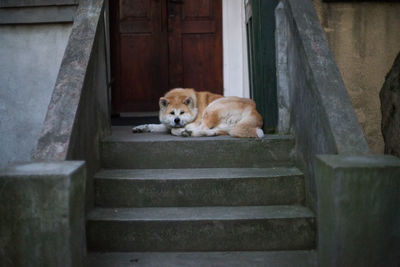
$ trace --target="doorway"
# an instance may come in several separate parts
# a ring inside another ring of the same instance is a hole
[[[130,112],[150,112],[158,110],[158,99],[171,88],[180,87],[190,87],[200,91],[208,91],[223,94],[222,25],[222,0],[117,0],[110,2],[110,13],[111,69],[113,81],[112,98],[113,111],[117,113]]]

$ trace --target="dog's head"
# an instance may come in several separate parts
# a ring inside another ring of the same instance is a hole
[[[160,98],[159,102],[160,108],[159,118],[161,123],[165,124],[168,128],[181,128],[192,122],[196,119],[198,111],[197,110],[197,101],[195,91],[192,89],[185,89],[177,88],[179,89],[174,89],[168,92],[165,96]]]

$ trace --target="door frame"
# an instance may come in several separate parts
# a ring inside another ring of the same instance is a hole
[[[223,36],[223,74],[224,96],[230,96],[249,97],[249,81],[247,47],[246,25],[245,20],[245,8],[243,0],[223,0],[222,4]],[[239,16],[241,20],[237,20]]]
[[[226,96],[230,96],[249,97],[249,76],[247,50],[247,45],[245,13],[245,8],[243,0],[222,0],[222,21],[223,63],[223,94]],[[110,82],[109,89],[109,95],[111,99],[112,82],[113,82],[111,75],[111,66],[110,39],[110,22],[109,7],[108,0],[105,12],[108,27],[106,41],[107,44],[109,68],[108,73]],[[241,18],[240,20],[236,19],[239,17]]]

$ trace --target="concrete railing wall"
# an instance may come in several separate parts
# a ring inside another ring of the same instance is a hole
[[[85,267],[86,248],[84,207],[86,170],[83,162],[73,161],[64,161],[62,162],[33,162],[22,164],[10,165],[0,170],[0,266],[8,267],[15,266],[32,266],[37,267],[48,266]]]
[[[90,209],[93,204],[94,197],[93,188],[93,182],[92,178],[94,174],[100,167],[100,140],[111,134],[111,102],[108,89],[109,81],[109,72],[107,60],[107,49],[104,18],[105,17],[101,16],[91,57],[87,71],[87,74],[79,105],[75,124],[72,130],[69,148],[67,156],[67,160],[85,160],[88,171],[87,187],[86,197],[87,209]]]
[[[277,40],[278,44],[278,84],[281,98],[280,102],[287,101],[285,105],[290,122],[290,126],[296,138],[296,155],[298,160],[304,167],[309,178],[307,182],[308,199],[315,208],[316,201],[315,154],[369,154],[369,149],[358,122],[345,87],[338,70],[317,16],[310,0],[286,0],[281,2],[276,11],[278,30]]]
[[[295,136],[296,144],[296,160],[303,167],[306,177],[307,202],[316,211],[318,220],[318,266],[398,266],[400,246],[400,159],[391,156],[377,155],[369,155],[369,149],[358,122],[345,87],[329,47],[311,0],[283,0],[276,9],[277,70],[280,117],[278,129],[282,133],[292,132]]]
[[[363,267],[400,266],[400,158],[384,155],[351,156],[345,155],[318,155],[316,167],[318,199],[317,219],[318,223],[318,258],[319,266],[337,267],[348,266]]]
[[[54,29],[57,34],[65,33],[60,28],[70,27],[62,50],[57,57],[42,48],[46,45],[57,45],[45,38],[35,41],[32,48],[42,53],[35,53],[36,61],[47,62],[44,69],[51,70],[52,75],[39,75],[33,64],[24,64],[25,57],[14,57],[21,60],[20,67],[30,69],[33,79],[39,79],[40,83],[26,81],[27,75],[19,74],[26,94],[13,90],[2,90],[1,93],[7,93],[4,99],[8,101],[7,111],[19,111],[29,124],[35,123],[37,129],[35,134],[20,120],[10,133],[24,140],[23,134],[29,136],[31,142],[30,151],[37,142],[34,153],[18,160],[32,162],[9,165],[0,170],[0,222],[0,266],[85,266],[86,247],[85,234],[85,208],[90,207],[92,196],[92,176],[99,167],[99,140],[110,132],[110,115],[108,87],[109,81],[108,37],[107,1],[99,0],[81,0],[76,10],[77,0],[22,0],[13,1],[0,0],[0,7],[5,7],[12,14],[21,14],[18,18],[8,16],[0,18],[0,27],[9,27],[9,33],[18,36],[19,27],[41,27],[47,29],[50,25],[42,23],[56,23],[60,22],[54,12],[62,10],[62,18],[72,22],[73,17],[73,24],[62,24]],[[29,16],[26,21],[23,14],[28,14],[31,7],[36,11],[45,10],[40,16]],[[8,46],[15,46],[23,53],[30,53],[19,48],[25,42],[16,40]],[[46,80],[47,87],[39,91],[42,95],[36,98],[31,95],[39,95],[36,87],[43,85],[42,79]],[[13,55],[4,54],[10,58],[3,66],[13,67]],[[13,99],[18,100],[22,107],[13,106]],[[38,108],[40,112],[27,108],[31,106]],[[36,120],[37,115],[42,116],[40,121]],[[71,16],[71,9],[77,11]],[[59,7],[47,6],[51,4]],[[13,26],[21,23],[25,25]]]
[[[108,88],[109,71],[107,63],[108,57],[106,38],[105,13],[105,0],[83,0],[79,5],[72,30],[53,93],[34,157],[35,160],[85,160],[87,167],[87,192],[86,196],[87,210],[91,206],[93,197],[92,178],[100,166],[100,158],[99,143],[102,138],[110,133],[110,112]]]

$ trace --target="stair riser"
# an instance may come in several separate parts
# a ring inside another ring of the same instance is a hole
[[[240,206],[263,205],[283,205],[298,204],[300,205],[304,203],[304,179],[300,176],[291,176],[287,177],[265,178],[225,179],[216,179],[158,180],[110,179],[95,179],[96,201],[96,206],[105,207],[169,207],[178,206],[182,207],[197,206]]]
[[[89,221],[87,231],[88,248],[92,251],[195,251],[247,251],[298,250],[315,248],[315,222],[313,218],[290,218],[286,219],[233,220],[213,221],[133,221]]]
[[[128,142],[108,141],[102,143],[102,167],[107,168],[157,169],[162,168],[170,169],[177,168],[223,168],[264,167],[290,166],[294,164],[290,155],[293,147],[293,140],[289,138],[288,139],[238,140],[233,141],[229,140],[192,141],[148,142]]]

